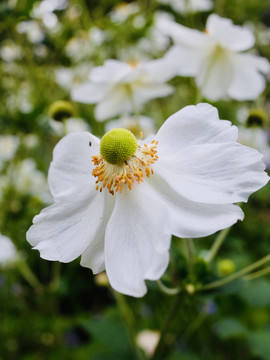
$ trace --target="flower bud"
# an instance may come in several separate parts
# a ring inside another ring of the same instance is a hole
[[[72,104],[67,101],[61,100],[55,102],[50,106],[49,113],[51,118],[57,121],[63,121],[68,118],[72,117],[74,114],[74,109],[72,105]]]
[[[94,280],[96,284],[97,285],[102,287],[106,287],[109,286],[109,282],[108,278],[106,274],[106,272],[101,272],[103,273],[100,273],[96,275],[95,274]]]
[[[246,120],[246,126],[249,127],[263,127],[267,124],[268,118],[266,113],[263,109],[257,108],[252,108],[254,109],[250,109],[248,116]]]
[[[235,265],[233,261],[229,259],[222,259],[224,260],[220,260],[217,265],[218,273],[220,277],[224,277],[230,275],[235,272]]]

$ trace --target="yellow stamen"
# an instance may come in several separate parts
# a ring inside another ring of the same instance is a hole
[[[115,191],[121,193],[124,186],[127,186],[131,191],[135,182],[140,183],[144,181],[144,176],[149,178],[154,172],[151,166],[158,160],[157,149],[158,141],[153,140],[150,145],[151,146],[144,144],[144,146],[138,145],[135,154],[121,164],[109,164],[100,154],[96,156],[92,156],[92,160],[95,166],[92,172],[92,175],[97,178],[96,183],[96,190],[102,191],[103,188],[107,188],[110,194],[114,195]]]

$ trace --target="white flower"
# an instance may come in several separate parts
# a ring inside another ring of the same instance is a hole
[[[213,8],[213,4],[211,0],[159,0],[161,3],[170,5],[174,11],[184,15],[188,13],[193,13],[212,10],[211,9]]]
[[[20,142],[18,137],[14,135],[1,135],[0,138],[0,169],[3,167],[4,163],[12,159],[15,154]]]
[[[53,129],[59,136],[63,136],[65,134],[73,132],[82,131],[89,131],[90,127],[83,119],[79,118],[71,118],[67,119],[63,122],[52,120],[50,121],[50,125]]]
[[[0,235],[0,250],[1,248],[0,255],[0,265],[2,266],[6,266],[13,262],[17,259],[18,256],[16,248],[10,238],[1,234]]]
[[[136,342],[138,346],[144,350],[144,351],[149,357],[152,356],[157,346],[160,339],[160,332],[151,330],[144,330],[140,332],[139,332],[136,338]]]
[[[137,137],[139,137],[141,131],[142,131],[145,137],[155,132],[155,125],[154,120],[148,117],[144,116],[140,116],[138,120],[135,116],[127,116],[119,119],[110,121],[105,124],[105,128],[106,132],[107,132],[115,128],[124,128],[129,130]]]
[[[152,99],[169,95],[173,92],[173,87],[163,83],[169,80],[172,76],[166,64],[163,60],[154,60],[142,63],[126,63],[116,60],[106,60],[103,66],[93,68],[89,75],[90,82],[82,85],[74,89],[71,94],[73,100],[84,103],[94,104],[98,104],[95,110],[95,115],[98,120],[102,121],[120,114],[126,114],[132,112],[134,105],[139,108],[143,104]]]
[[[175,73],[186,76],[195,76],[197,86],[202,90],[202,94],[207,98],[215,101],[224,98],[227,96],[237,100],[249,100],[256,99],[265,88],[265,79],[262,73],[265,74],[269,71],[269,63],[265,58],[259,57],[250,53],[241,53],[249,49],[254,45],[255,39],[252,32],[248,29],[243,27],[233,25],[231,20],[219,17],[218,15],[213,14],[209,16],[206,25],[206,29],[204,33],[194,29],[190,29],[171,21],[162,18],[158,25],[160,30],[173,38],[175,44],[167,55],[168,58],[175,67]]]
[[[161,277],[168,265],[171,234],[180,237],[203,237],[230,226],[243,217],[243,212],[235,203],[247,201],[249,195],[266,184],[269,178],[264,171],[265,166],[261,160],[262,155],[255,150],[237,143],[237,128],[228,121],[220,120],[216,109],[208,104],[200,104],[196,106],[188,106],[170,117],[162,126],[151,143],[138,142],[132,134],[126,130],[120,129],[112,130],[103,137],[101,141],[92,134],[85,132],[69,134],[60,141],[54,149],[53,158],[49,171],[49,184],[55,203],[36,216],[33,221],[34,225],[27,231],[27,241],[39,251],[42,258],[54,261],[69,262],[81,255],[81,265],[92,269],[94,274],[105,270],[113,288],[122,293],[137,297],[143,296],[146,292],[145,279],[155,280]]]
[[[263,155],[263,160],[269,170],[270,166],[270,153],[269,134],[264,129],[257,127],[253,127],[247,128],[242,126],[240,127],[239,128],[239,142],[244,145],[252,147],[260,151]]]
[[[139,10],[139,8],[137,4],[135,3],[128,3],[124,2],[122,3],[121,3],[112,10],[109,15],[112,22],[118,23],[122,23],[126,21],[131,15],[136,14]]]

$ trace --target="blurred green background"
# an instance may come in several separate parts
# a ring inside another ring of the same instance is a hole
[[[84,80],[92,67],[103,64],[104,60],[111,58],[123,60],[159,58],[164,54],[167,44],[152,32],[155,11],[163,11],[173,15],[177,21],[187,26],[203,30],[209,12],[184,16],[173,11],[171,7],[152,0],[129,1],[125,4],[118,0],[93,0],[47,1],[47,7],[34,0],[10,0],[0,2],[0,92],[1,96],[0,117],[0,181],[1,187],[0,232],[12,239],[21,257],[17,263],[2,267],[0,271],[0,360],[68,359],[85,360],[127,360],[148,358],[146,352],[134,349],[134,339],[145,330],[165,333],[164,343],[155,359],[182,360],[218,360],[239,359],[270,360],[270,276],[248,281],[240,280],[219,290],[195,294],[184,292],[174,298],[162,293],[155,283],[148,282],[148,294],[140,300],[115,294],[102,277],[94,276],[90,270],[80,267],[79,259],[69,264],[52,263],[41,259],[38,252],[32,251],[24,236],[35,215],[52,201],[47,186],[46,177],[54,146],[64,134],[66,130],[62,124],[51,119],[49,109],[56,100],[70,100],[70,89]],[[187,263],[185,250],[180,238],[172,241],[170,274],[176,283],[187,284],[193,281],[213,280],[222,276],[222,260],[230,259],[238,270],[270,253],[270,191],[268,186],[253,195],[244,207],[245,219],[233,227],[210,269],[198,258],[196,264],[196,279],[187,279]],[[230,18],[237,24],[248,24],[256,34],[256,49],[259,54],[270,59],[270,0],[216,0],[212,12]],[[144,107],[143,114],[155,119],[156,130],[172,114],[184,106],[194,103],[195,85],[193,79],[177,77],[170,82],[177,90],[168,98],[153,100]],[[239,112],[258,106],[269,113],[270,103],[269,83],[263,96],[255,102],[220,101],[214,105],[219,108],[220,118],[228,119],[241,126]],[[93,113],[93,106],[73,103],[75,127],[82,124],[98,136],[103,136],[106,123],[96,122]],[[210,248],[215,236],[195,241],[197,253]],[[11,160],[4,157],[8,146],[16,146]],[[168,318],[169,307],[177,309],[174,317]],[[1,145],[7,135],[16,136]],[[127,3],[135,5],[134,10],[128,10]]]

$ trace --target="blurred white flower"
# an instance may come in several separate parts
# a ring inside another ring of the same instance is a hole
[[[1,135],[0,138],[0,170],[3,166],[3,163],[12,159],[14,156],[19,145],[20,140],[19,139],[17,136],[13,135]]]
[[[58,85],[69,90],[73,87],[77,85],[78,86],[84,79],[88,77],[89,71],[91,70],[92,66],[87,63],[82,63],[75,66],[74,66],[70,68],[64,67],[56,68],[54,72],[55,76],[55,79]]]
[[[84,103],[94,104],[98,104],[95,109],[95,115],[98,121],[102,121],[120,114],[126,114],[139,109],[143,104],[152,99],[169,95],[173,92],[173,87],[164,83],[172,77],[170,69],[168,69],[166,61],[161,59],[140,63],[126,63],[116,60],[109,60],[105,61],[104,65],[93,68],[89,77],[90,82],[77,87],[71,93],[73,100]]]
[[[42,201],[47,202],[51,201],[51,198],[45,175],[37,169],[36,164],[34,160],[30,158],[23,160],[20,163],[10,167],[8,170],[9,185],[12,184],[17,191],[23,194],[28,194],[34,196],[36,196],[42,200]]]
[[[139,7],[135,2],[129,3],[123,2],[116,6],[110,13],[110,18],[112,22],[121,23],[122,23],[127,20],[130,16],[138,12],[139,11]]]
[[[144,137],[145,137],[156,132],[154,120],[148,117],[144,116],[140,116],[138,120],[135,116],[126,116],[119,119],[110,121],[105,124],[105,131],[107,132],[115,128],[124,128],[130,131],[137,137],[139,137],[141,132],[143,133]]]
[[[211,10],[213,8],[213,4],[212,0],[159,0],[159,2],[168,5],[170,5],[174,11],[179,13],[183,15],[190,13],[193,13],[207,11]]]
[[[11,62],[17,59],[21,58],[22,54],[21,48],[13,42],[8,40],[3,42],[0,48],[0,56],[3,60],[7,62]]]
[[[15,246],[9,237],[0,234],[0,266],[7,266],[12,263],[16,261],[18,259],[18,255],[17,250]]]
[[[77,35],[71,38],[68,42],[65,48],[65,51],[67,55],[68,56],[75,62],[79,63],[84,61],[89,60],[89,58],[93,53],[95,48],[91,41],[89,34],[89,32],[84,31],[80,31]]]
[[[257,127],[253,127],[247,128],[243,126],[239,127],[239,135],[238,140],[241,144],[252,147],[260,151],[263,155],[263,160],[266,165],[266,166],[269,170],[270,166],[270,153],[269,134],[267,131],[261,128]]]
[[[111,285],[116,290],[125,294],[137,297],[143,296],[147,291],[144,279],[155,280],[161,277],[168,265],[171,234],[181,237],[202,237],[228,227],[244,216],[241,208],[233,203],[246,202],[250,194],[262,187],[268,182],[268,177],[264,170],[265,166],[261,160],[262,155],[255,150],[237,143],[237,128],[228,121],[219,119],[217,110],[208,104],[200,104],[196,106],[188,106],[170,117],[162,126],[151,142],[139,141],[127,130],[115,129],[104,135],[101,141],[92,134],[85,132],[72,133],[63,138],[55,147],[49,171],[48,181],[55,203],[36,216],[31,227],[27,233],[27,239],[32,246],[39,251],[42,258],[53,261],[69,262],[81,255],[81,265],[92,269],[94,275],[105,270]]]
[[[90,131],[90,126],[83,119],[79,118],[69,118],[62,122],[53,120],[50,121],[50,125],[53,129],[59,136],[62,136],[72,132],[85,131]]]
[[[158,331],[148,330],[144,330],[140,332],[139,332],[136,338],[136,342],[138,346],[142,349],[143,349],[147,356],[152,356],[156,348],[160,338],[160,332]]]
[[[16,30],[21,34],[26,34],[27,37],[29,41],[35,44],[41,43],[44,39],[45,38],[45,34],[43,30],[38,22],[34,20],[29,20],[31,21],[23,21],[18,23],[16,27]]]
[[[37,19],[41,19],[46,27],[52,30],[58,30],[59,25],[57,16],[54,13],[55,10],[63,10],[67,7],[68,1],[66,0],[43,0],[43,1],[35,3],[31,12],[31,16]]]
[[[206,25],[206,29],[204,33],[194,29],[190,29],[167,19],[161,19],[158,24],[159,29],[164,33],[172,37],[175,44],[167,55],[171,62],[172,69],[174,68],[175,74],[186,76],[194,76],[197,84],[205,97],[214,101],[228,97],[238,100],[252,100],[257,98],[261,94],[265,87],[265,78],[262,74],[268,73],[270,68],[268,60],[250,53],[241,53],[244,51],[253,47],[255,40],[253,33],[248,29],[243,27],[233,25],[231,20],[219,17],[218,15],[213,14],[208,17]]]

